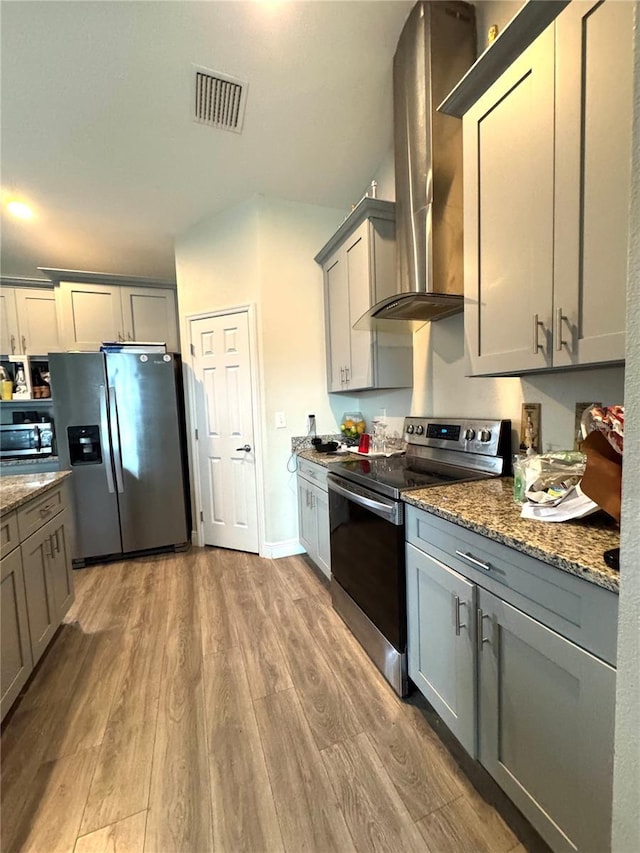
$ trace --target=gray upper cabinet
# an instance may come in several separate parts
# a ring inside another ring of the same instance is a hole
[[[49,352],[60,350],[55,297],[53,287],[23,286],[8,286],[3,282],[0,292],[0,353],[9,355],[16,354],[45,355]]]
[[[591,364],[624,359],[627,258],[631,173],[633,58],[632,53],[633,3],[607,2],[571,3],[556,21],[556,122],[553,353],[553,365]]]
[[[73,282],[61,281],[57,289],[62,341],[65,350],[97,351],[102,341],[166,341],[168,351],[179,351],[175,289],[167,288],[88,282]]]
[[[633,4],[607,1],[569,4],[552,23],[471,106],[464,116],[465,246],[465,327],[466,345],[471,375],[518,374],[540,370],[621,361],[624,357],[625,303],[630,170]]]
[[[61,350],[98,351],[102,342],[152,341],[165,342],[169,351],[179,352],[179,336],[175,284],[165,281],[141,279],[127,276],[40,267],[40,271],[54,282]]]
[[[412,341],[410,335],[352,329],[353,325],[374,303],[394,293],[396,288],[394,203],[365,197],[316,257],[316,261],[322,265],[324,277],[325,322],[328,390],[333,392],[383,388],[412,387]]]

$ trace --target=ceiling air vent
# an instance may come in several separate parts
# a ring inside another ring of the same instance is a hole
[[[247,84],[227,75],[201,68],[195,68],[195,109],[194,120],[199,123],[206,124],[216,128],[240,133],[242,129],[245,107]]]

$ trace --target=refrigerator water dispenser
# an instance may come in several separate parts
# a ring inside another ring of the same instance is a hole
[[[67,428],[69,452],[71,466],[85,464],[102,464],[102,456],[100,440],[100,433],[98,425],[90,425],[88,426],[71,426]]]

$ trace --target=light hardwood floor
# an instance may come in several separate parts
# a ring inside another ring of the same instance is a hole
[[[194,548],[186,554],[157,556],[75,571],[76,602],[2,731],[2,852],[157,853],[222,851],[250,853],[356,851],[456,853],[524,853],[525,847],[492,806],[481,797],[431,727],[419,700],[398,700],[332,609],[328,589],[302,556],[270,561],[238,552]]]

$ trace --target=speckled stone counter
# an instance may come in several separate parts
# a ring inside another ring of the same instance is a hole
[[[619,526],[602,512],[580,521],[553,523],[521,519],[519,506],[513,502],[513,481],[510,477],[485,481],[457,484],[410,491],[403,494],[403,500],[407,503],[515,549],[565,571],[579,576],[595,584],[618,593],[619,587],[619,574],[607,567],[603,560],[603,551],[620,546]]]
[[[347,452],[333,453],[319,453],[314,450],[303,449],[298,451],[296,455],[299,457],[318,464],[324,467],[329,467],[333,463],[337,462],[362,458],[356,454]]]
[[[52,488],[72,474],[68,471],[59,471],[57,472],[4,476],[0,477],[0,515],[10,512],[32,499]]]

